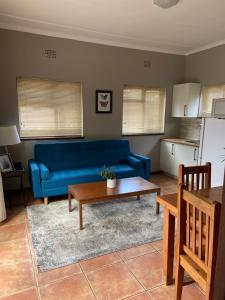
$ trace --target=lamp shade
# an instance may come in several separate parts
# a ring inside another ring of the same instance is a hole
[[[175,5],[180,1],[178,0],[153,0],[153,3],[162,8],[169,8]]]
[[[5,146],[12,145],[20,143],[20,137],[19,137],[17,129],[15,125],[10,125],[12,126],[0,126],[0,146]]]

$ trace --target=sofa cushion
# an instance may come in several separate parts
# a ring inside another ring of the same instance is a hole
[[[119,164],[130,154],[129,144],[128,140],[107,140],[103,141],[86,141],[68,142],[48,143],[44,143],[36,144],[34,149],[35,153],[35,158],[38,163],[44,163],[48,167],[50,171],[70,169],[81,168],[93,167],[107,165],[114,165]]]
[[[41,163],[38,164],[38,165],[40,172],[40,176],[42,180],[43,180],[47,179],[50,173],[49,170],[45,164]]]
[[[143,162],[140,160],[134,157],[129,155],[128,157],[127,155],[126,161],[128,164],[129,165],[135,168],[136,169],[141,169],[143,166]]]
[[[84,168],[72,169],[62,170],[58,170],[50,172],[48,179],[42,181],[42,185],[43,189],[53,189],[57,187],[61,187],[66,186],[73,184],[87,182],[99,181],[103,180],[101,176],[100,175],[101,169],[102,171],[102,166],[97,166],[99,167]],[[123,178],[137,176],[143,176],[142,172],[137,173],[136,169],[128,165],[124,164],[120,164],[112,166],[112,168],[116,175],[116,178]]]

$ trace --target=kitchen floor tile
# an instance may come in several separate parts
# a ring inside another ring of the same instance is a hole
[[[50,284],[43,286],[40,288],[41,300],[79,300],[95,300],[95,298],[88,284],[88,283],[83,274],[77,274],[68,278],[60,280]]]
[[[45,272],[40,272],[37,274],[38,284],[40,285],[44,285],[53,281],[76,274],[81,273],[81,270],[79,264],[77,263],[78,264],[73,264],[60,268],[59,268]]]
[[[106,255],[105,255],[82,261],[80,263],[82,267],[82,268],[86,273],[102,267],[121,261],[121,259],[117,253],[111,253]]]
[[[31,289],[14,294],[9,296],[4,296],[6,297],[1,298],[1,300],[38,300],[39,298],[38,299],[38,294],[36,288],[31,288]]]
[[[162,251],[163,249],[163,240],[160,240],[156,241],[149,243],[149,245],[158,251]]]
[[[152,252],[136,258],[126,261],[127,266],[140,282],[144,285],[146,289],[152,288],[161,284],[162,284],[163,280],[162,263],[162,256],[160,253],[156,252]]]
[[[12,225],[8,226],[4,226],[0,227],[0,242],[4,242],[6,241],[18,239],[25,238],[26,236],[26,225],[25,223],[21,223],[21,224]]]
[[[119,252],[118,253],[120,257],[124,260],[128,260],[135,257],[151,252],[153,252],[156,250],[151,246],[150,242],[149,244],[145,244],[138,246],[123,250]]]
[[[32,287],[35,283],[34,279],[33,268],[32,263],[28,262],[24,263],[22,263],[10,265],[1,265],[0,270],[0,296],[3,296],[18,292],[18,291]]]
[[[122,299],[139,293],[143,291],[143,289],[133,275],[129,272],[124,263],[120,262],[110,266],[97,270],[87,274],[90,284],[96,295],[99,300],[104,300],[108,299],[109,300]]]
[[[175,287],[174,285],[170,285],[168,286],[165,285],[158,287],[149,291],[149,293],[153,299],[154,300],[174,300],[175,296]],[[183,287],[182,298],[182,300],[203,300],[205,299],[204,296],[198,288],[193,284],[188,286]]]
[[[29,248],[28,241],[27,239],[18,239],[16,240],[9,241],[5,242],[2,242],[0,246],[0,265],[5,264],[9,264],[22,262],[26,261],[31,260],[31,253]]]

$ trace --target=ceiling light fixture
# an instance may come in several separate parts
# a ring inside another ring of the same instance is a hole
[[[153,3],[158,6],[162,8],[169,8],[175,5],[180,1],[178,0],[153,0]]]

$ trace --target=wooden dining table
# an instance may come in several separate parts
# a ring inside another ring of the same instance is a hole
[[[178,196],[177,192],[173,194],[165,195],[157,195],[157,202],[164,207],[164,224],[163,247],[163,269],[165,277],[166,285],[172,284],[174,282],[173,275],[174,261],[175,239],[175,235],[176,231],[175,226],[178,213],[177,202]],[[191,191],[189,192],[204,201],[211,202],[217,202],[222,204],[222,200],[223,186],[214,187],[207,189]]]

